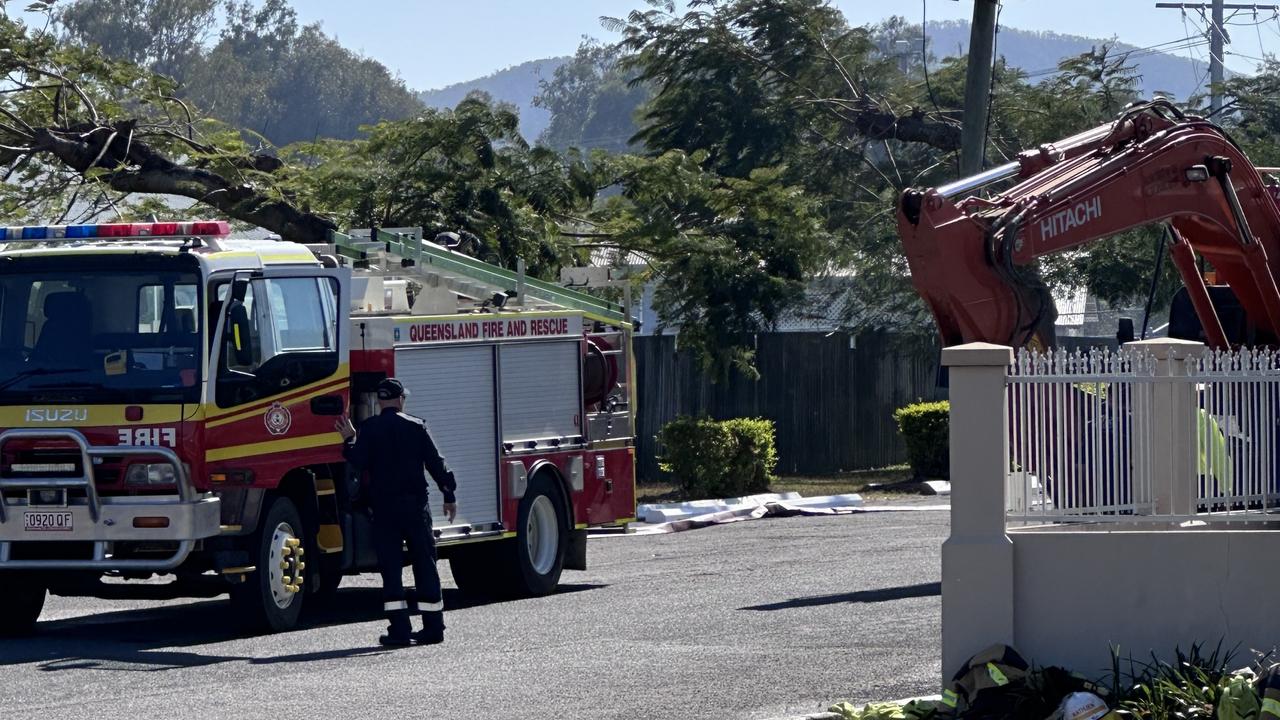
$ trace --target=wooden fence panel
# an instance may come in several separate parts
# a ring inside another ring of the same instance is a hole
[[[822,474],[887,465],[905,461],[905,451],[892,417],[893,410],[915,400],[937,398],[944,392],[936,387],[939,350],[934,345],[918,341],[906,342],[886,334],[769,333],[756,336],[756,361],[761,377],[752,381],[735,373],[729,378],[713,383],[688,352],[677,351],[675,336],[644,336],[635,339],[637,370],[637,473],[641,480],[658,479],[656,433],[667,422],[679,415],[706,415],[720,420],[735,417],[764,417],[776,421],[780,474]]]

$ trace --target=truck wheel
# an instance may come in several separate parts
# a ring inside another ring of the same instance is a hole
[[[508,586],[514,594],[525,597],[546,595],[554,591],[560,579],[567,542],[568,521],[561,498],[561,493],[551,477],[545,473],[539,473],[530,480],[526,493],[520,502],[513,556],[509,559]]]
[[[257,569],[245,582],[232,587],[232,601],[238,613],[252,629],[278,632],[292,629],[297,623],[305,596],[302,586],[306,575],[303,543],[300,534],[304,525],[295,504],[286,497],[278,497],[272,503],[254,537]]]
[[[331,555],[321,555],[318,560],[320,573],[317,583],[312,589],[316,599],[326,602],[332,601],[335,597],[343,579],[342,557],[340,553]]]
[[[499,594],[500,582],[503,578],[498,569],[503,561],[495,551],[504,549],[512,541],[488,541],[475,543],[451,549],[450,568],[458,589],[468,596],[475,598],[486,598]]]
[[[18,637],[32,633],[37,620],[42,611],[46,596],[46,587],[39,579],[25,574],[12,573],[2,576],[4,589],[0,594],[0,637]]]

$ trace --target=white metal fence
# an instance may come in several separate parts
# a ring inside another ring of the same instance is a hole
[[[1191,440],[1196,450],[1199,510],[1217,514],[1251,510],[1260,511],[1274,510],[1280,503],[1280,468],[1276,467],[1277,413],[1280,408],[1280,356],[1269,350],[1243,350],[1236,352],[1213,352],[1185,361],[1186,380],[1194,386],[1199,401]]]
[[[1280,356],[1268,350],[1194,354],[1190,358],[1159,361],[1144,349],[1125,348],[1117,352],[1019,352],[1007,375],[1010,465],[1006,495],[1009,521],[1020,523],[1198,521],[1263,521],[1280,504],[1277,453],[1277,412],[1280,408]]]

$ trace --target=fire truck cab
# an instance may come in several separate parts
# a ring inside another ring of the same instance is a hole
[[[438,491],[430,495],[439,549],[464,592],[534,596],[554,591],[563,569],[586,569],[586,528],[632,521],[635,509],[631,327],[623,307],[505,270],[422,240],[419,229],[339,234],[323,245],[234,238],[223,221],[0,228],[0,580],[0,634],[31,631],[48,594],[116,596],[122,581],[172,575],[172,582],[138,586],[166,597],[209,594],[224,585],[244,618],[263,630],[295,626],[308,596],[333,594],[343,575],[376,569],[368,512],[359,501],[359,482],[343,461],[335,420],[347,412],[357,424],[376,411],[375,385],[384,377],[397,376],[410,390],[406,412],[424,419],[458,481],[458,517],[445,522]]]

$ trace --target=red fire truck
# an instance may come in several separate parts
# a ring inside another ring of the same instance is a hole
[[[458,480],[458,517],[446,525],[433,492],[439,546],[460,589],[481,594],[536,595],[553,591],[564,569],[585,569],[587,527],[629,522],[635,511],[631,327],[623,307],[488,264],[423,239],[418,228],[334,234],[326,245],[234,238],[225,222],[0,227],[0,633],[31,631],[48,593],[115,597],[129,581],[172,575],[172,581],[139,586],[172,597],[206,594],[224,584],[245,618],[264,630],[293,627],[308,596],[332,594],[343,575],[375,569],[368,515],[351,499],[354,483],[343,461],[334,419],[348,411],[358,421],[377,411],[373,390],[380,379],[394,374],[410,389],[407,412],[424,418]]]

